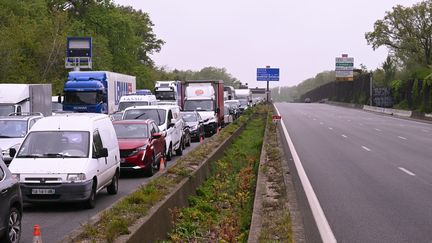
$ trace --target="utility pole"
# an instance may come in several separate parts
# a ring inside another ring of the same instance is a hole
[[[373,73],[371,70],[370,75],[370,92],[369,105],[372,106],[373,106]]]
[[[266,94],[267,92],[266,100],[267,98],[267,103],[270,103],[270,98],[269,100],[270,95],[269,86],[269,78],[267,75],[267,87]],[[269,67],[271,66],[266,66],[267,69],[271,68]]]

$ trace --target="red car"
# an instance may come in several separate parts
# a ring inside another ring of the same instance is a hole
[[[119,120],[113,122],[119,144],[121,162],[120,166],[121,170],[143,171],[146,175],[151,176],[159,169],[160,161],[163,157],[165,161],[164,149],[165,143],[165,139],[158,127],[153,120]]]

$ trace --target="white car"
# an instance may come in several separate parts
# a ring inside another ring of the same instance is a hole
[[[125,110],[123,116],[122,120],[139,119],[150,119],[155,121],[159,128],[159,130],[165,132],[165,139],[166,145],[165,149],[166,153],[165,156],[168,161],[171,160],[174,150],[176,153],[176,155],[182,155],[183,144],[184,142],[182,138],[184,123],[180,116],[180,110],[179,106],[175,105],[157,105],[155,106],[144,106],[130,107]]]
[[[24,202],[81,202],[88,208],[93,208],[95,204],[95,195],[106,187],[109,194],[116,194],[118,190],[118,182],[120,170],[120,161],[119,146],[114,128],[109,117],[103,114],[81,113],[64,114],[42,118],[35,124],[26,136],[18,151],[11,149],[10,153],[15,156],[9,167],[13,175],[19,180]]]

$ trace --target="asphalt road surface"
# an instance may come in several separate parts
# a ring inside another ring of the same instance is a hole
[[[303,104],[277,103],[276,105],[281,114],[285,125],[333,233],[338,242],[432,242],[432,124],[419,122],[371,113],[365,111],[321,104]]]
[[[33,228],[36,223],[41,227],[41,233],[43,242],[60,242],[67,234],[76,229],[81,225],[86,223],[89,219],[97,214],[102,210],[110,206],[118,200],[134,191],[142,184],[153,178],[154,177],[146,177],[136,174],[137,175],[124,176],[124,173],[119,180],[119,190],[117,195],[110,195],[104,190],[97,194],[96,201],[96,207],[92,209],[83,209],[79,204],[69,204],[63,203],[36,205],[28,204],[24,206],[21,241],[23,243],[31,243],[33,238]],[[198,143],[192,143],[191,146],[186,148],[183,152],[184,155],[200,144]],[[168,161],[168,167],[172,166],[179,157],[180,156],[174,156],[172,161]]]

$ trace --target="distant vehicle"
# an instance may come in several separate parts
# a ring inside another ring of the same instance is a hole
[[[52,114],[55,115],[55,113],[60,112],[64,111],[63,110],[63,106],[62,103],[63,99],[62,98],[64,97],[60,96],[52,96]]]
[[[183,111],[197,111],[200,115],[205,121],[204,125],[206,134],[209,136],[216,133],[218,129],[222,127],[224,122],[224,86],[222,80],[188,80],[183,83],[184,92],[182,96],[184,98]]]
[[[0,192],[1,190],[0,199],[0,242],[17,243],[20,241],[21,234],[22,228],[22,224],[23,204],[20,186],[17,179],[13,177],[11,173],[4,162],[2,161],[0,156]]]
[[[68,111],[98,113],[111,114],[118,111],[118,103],[123,95],[134,93],[136,92],[136,77],[128,75],[106,71],[74,71],[69,72],[68,79],[64,85],[64,95],[63,110]]]
[[[225,105],[224,112],[224,126],[228,126],[227,125],[233,122],[233,117],[234,111],[227,105]]]
[[[309,98],[305,98],[304,102],[307,103],[311,103],[311,99]]]
[[[235,98],[235,90],[233,86],[224,86],[224,100],[231,100]]]
[[[96,194],[106,187],[108,194],[116,194],[118,190],[118,181],[120,173],[120,159],[119,146],[114,128],[108,116],[103,114],[68,113],[42,118],[35,124],[25,138],[18,151],[10,149],[11,156],[15,156],[9,167],[13,175],[19,179],[24,202],[32,203],[45,202],[80,202],[87,208],[94,208]]]
[[[123,114],[125,112],[121,111],[117,111],[119,112],[116,112],[112,114],[109,115],[110,119],[113,121],[115,121],[122,120]]]
[[[137,95],[152,95],[152,92],[148,89],[137,89],[136,92]]]
[[[6,116],[12,113],[32,113],[39,112],[46,116],[50,116],[52,113],[52,103],[51,99],[52,95],[52,88],[51,84],[0,84],[0,116]]]
[[[185,126],[189,127],[191,139],[193,141],[200,141],[200,139],[204,139],[205,135],[204,126],[204,120],[203,120],[198,112],[181,112],[182,119],[184,120],[185,124]]]
[[[166,146],[165,149],[166,158],[169,162],[171,160],[173,155],[173,151],[175,151],[177,155],[182,155],[183,141],[182,137],[184,124],[180,116],[180,109],[178,106],[166,105],[159,105],[155,106],[145,106],[129,107],[124,111],[123,120],[138,119],[145,120],[150,119],[154,121],[158,126],[160,131],[166,132],[165,139]]]
[[[181,99],[182,82],[180,81],[156,81],[155,84],[155,94],[156,98],[160,101],[173,102],[177,105],[181,106],[182,97]]]
[[[113,122],[114,127],[118,139],[120,150],[120,167],[122,171],[128,170],[137,171],[135,170],[143,171],[147,176],[151,176],[158,171],[161,160],[165,155],[165,139],[158,127],[153,120],[122,120]]]
[[[39,119],[43,118],[42,113],[21,113],[21,115],[11,114],[11,116],[5,117],[0,117],[0,148],[2,148],[2,154],[4,162],[9,165],[13,158],[9,153],[10,148],[18,149],[24,138],[30,129]]]
[[[233,119],[237,119],[241,114],[240,107],[240,101],[236,100],[232,99],[234,100],[227,100],[225,101],[225,105],[227,105],[232,112],[233,118]]]
[[[129,94],[127,95],[123,95],[120,99],[118,107],[118,111],[124,111],[126,108],[134,106],[138,106],[155,105],[158,103],[155,96],[153,95],[141,95],[133,94]]]
[[[252,100],[252,94],[250,90],[251,89],[235,89],[235,99],[240,101],[240,109],[242,112],[248,108],[251,104]]]
[[[176,102],[168,101],[157,101],[157,105],[177,105],[177,103]]]

